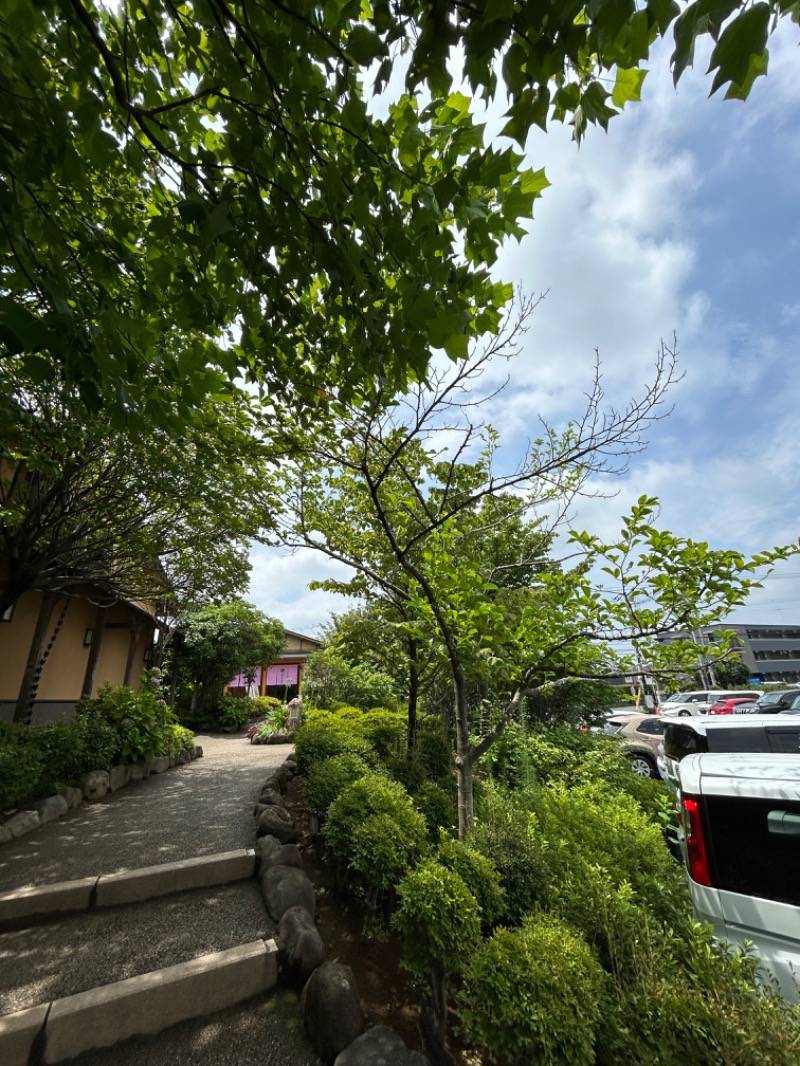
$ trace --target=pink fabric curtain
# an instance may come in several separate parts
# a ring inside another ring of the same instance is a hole
[[[270,666],[267,671],[267,687],[276,686],[281,687],[287,685],[296,685],[298,682],[299,672],[299,668],[297,664]]]

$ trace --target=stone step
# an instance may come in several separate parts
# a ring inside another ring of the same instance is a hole
[[[204,856],[101,876],[24,888],[0,893],[0,929],[16,928],[58,915],[135,902],[182,891],[216,885],[253,877],[255,872],[255,853],[253,849],[239,849],[234,851]]]
[[[277,928],[265,909],[257,881],[252,879],[234,884],[192,890],[133,904],[65,915],[57,919],[0,934],[0,1016],[154,970],[275,934]]]
[[[152,1035],[178,1023],[226,1008],[274,988],[277,981],[277,948],[273,939],[255,941],[51,1001],[0,1018],[0,1062],[5,1066],[28,1066],[31,1061],[51,1066],[96,1048],[106,1048],[136,1035]]]

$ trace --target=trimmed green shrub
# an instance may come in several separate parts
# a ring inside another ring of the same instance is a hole
[[[249,701],[252,707],[251,716],[256,717],[268,716],[273,717],[275,712],[281,709],[285,709],[285,706],[281,700],[275,697],[269,696],[258,696],[250,699]]]
[[[253,701],[245,697],[240,697],[229,695],[225,695],[220,698],[216,708],[216,716],[220,724],[224,727],[239,729],[245,725],[253,716]]]
[[[377,892],[395,884],[409,864],[414,854],[423,847],[425,840],[425,823],[406,792],[398,783],[378,774],[371,773],[346,787],[329,807],[325,833],[326,848],[354,882],[357,890],[375,897]]]
[[[358,755],[370,765],[377,765],[375,753],[369,742],[350,731],[341,722],[337,723],[333,714],[316,716],[301,727],[295,735],[295,755],[298,771],[301,775],[307,775],[313,765],[332,756],[347,753]]]
[[[457,824],[457,808],[455,798],[436,783],[424,780],[419,787],[412,791],[414,801],[425,819],[431,840],[436,841],[441,837],[442,832],[446,833],[456,828]]]
[[[478,903],[459,874],[435,859],[428,859],[409,872],[398,885],[398,906],[392,918],[392,927],[402,935],[405,965],[415,977],[424,978],[430,970],[438,968],[444,972],[457,972],[464,965],[480,938],[480,915]]]
[[[165,755],[174,756],[184,751],[194,747],[195,741],[193,732],[177,723],[168,723],[163,727],[162,736],[162,747],[161,754]]]
[[[328,809],[344,788],[370,773],[371,769],[363,759],[356,755],[348,753],[343,753],[314,764],[309,770],[306,783],[305,795],[306,803],[310,811],[320,816],[325,815]]]
[[[0,811],[12,809],[32,799],[36,793],[36,785],[39,779],[42,767],[42,758],[41,753],[19,741],[16,735],[23,727],[17,727],[13,729],[4,729],[0,735]]]
[[[407,740],[407,719],[405,714],[383,708],[375,708],[362,715],[359,721],[354,724],[362,736],[370,742],[380,758],[385,760],[392,756],[400,756],[405,752]]]
[[[421,718],[418,722],[414,760],[422,766],[428,779],[438,782],[443,782],[453,778],[454,768],[452,744],[443,729],[441,721],[437,716]]]
[[[529,834],[529,815],[519,801],[501,793],[496,786],[488,784],[476,806],[476,823],[469,843],[492,861],[498,872],[505,895],[505,919],[516,924],[540,905],[545,906],[549,903],[551,871],[541,843],[536,843]]]
[[[466,969],[463,986],[457,997],[457,1009],[466,1034],[491,1061],[523,1066],[533,1062],[546,1066],[595,1066],[594,1039],[601,1014],[601,996],[604,980],[600,967],[585,942],[563,922],[545,915],[534,915],[519,930],[499,929],[476,949]]]
[[[490,926],[505,914],[505,893],[497,870],[492,861],[468,844],[449,838],[444,838],[439,845],[437,857],[441,864],[459,875],[477,902],[481,921],[484,926]]]

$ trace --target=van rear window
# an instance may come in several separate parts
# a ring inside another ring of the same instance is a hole
[[[796,727],[778,727],[767,726],[759,728],[725,728],[710,730],[706,738],[707,745],[705,749],[712,752],[747,753],[800,754],[800,730]]]
[[[700,734],[690,727],[678,725],[670,722],[665,732],[664,748],[666,756],[679,761],[689,755],[709,751],[705,736]]]
[[[715,886],[724,890],[795,905],[800,904],[800,834],[770,831],[770,816],[788,815],[800,821],[800,803],[776,799],[762,799],[708,795],[702,798],[716,870]]]

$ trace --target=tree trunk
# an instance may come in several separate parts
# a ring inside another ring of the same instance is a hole
[[[474,812],[471,751],[470,753],[468,713],[465,682],[462,671],[457,670],[454,677],[454,711],[456,726],[456,767],[457,779],[459,839],[464,840],[474,826]]]
[[[81,695],[90,697],[94,686],[95,676],[103,641],[105,621],[108,608],[104,606],[98,606],[95,615],[93,634]]]
[[[41,661],[47,632],[58,597],[58,593],[48,592],[43,594],[41,605],[21,683],[13,720],[17,723],[29,723],[38,685],[38,671]]]

